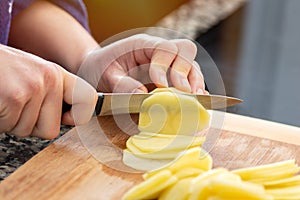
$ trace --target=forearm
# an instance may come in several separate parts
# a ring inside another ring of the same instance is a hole
[[[9,45],[17,48],[22,49],[49,60],[57,63],[64,67],[72,73],[76,73],[82,61],[87,53],[97,47],[97,43],[83,27],[70,15],[62,9],[51,3],[43,0],[40,0],[35,2],[25,10],[19,13],[12,21],[11,30],[9,38]]]

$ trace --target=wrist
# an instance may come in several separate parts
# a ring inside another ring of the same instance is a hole
[[[99,46],[95,41],[84,47],[78,47],[79,51],[77,49],[77,53],[73,53],[69,54],[74,56],[70,57],[69,56],[69,60],[66,60],[66,64],[65,62],[64,67],[65,68],[70,72],[74,74],[77,74],[80,67],[88,55],[96,49],[100,47]],[[68,56],[65,57],[68,58]]]

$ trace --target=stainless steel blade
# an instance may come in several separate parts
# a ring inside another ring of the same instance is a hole
[[[142,102],[153,94],[149,93],[134,94],[126,93],[103,93],[103,98],[104,96],[103,102],[101,107],[100,116],[116,114],[135,113],[139,113]],[[217,95],[205,95],[185,94],[187,95],[196,97],[201,104],[207,109],[211,110],[212,109],[219,109],[228,107],[242,102],[242,100],[237,98],[225,96]]]

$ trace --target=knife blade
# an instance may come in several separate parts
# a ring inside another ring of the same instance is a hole
[[[98,93],[98,100],[95,109],[95,114],[101,116],[118,114],[133,113],[139,113],[141,104],[144,100],[154,94],[151,93]],[[207,109],[211,110],[225,108],[242,102],[243,100],[233,97],[224,96],[220,95],[206,95],[186,94],[184,95],[192,96],[196,97],[199,102]]]

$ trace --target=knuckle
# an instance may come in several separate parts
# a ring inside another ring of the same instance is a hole
[[[190,62],[196,57],[197,51],[197,45],[193,42],[191,40],[185,39],[178,39],[180,40],[175,40],[176,45],[177,44],[179,51],[179,53],[182,58],[182,59],[186,60]]]
[[[42,71],[44,79],[44,82],[50,87],[54,87],[58,85],[60,78],[61,80],[61,75],[60,71],[59,66],[53,63],[50,63],[43,67]]]
[[[173,54],[177,54],[178,50],[178,48],[176,44],[170,41],[166,40],[167,41],[158,41],[156,45],[156,49],[161,50],[165,52],[167,52]]]
[[[9,93],[7,98],[8,102],[16,108],[22,107],[28,100],[31,96],[31,91],[27,89],[21,88],[16,88],[16,89],[12,91]]]
[[[27,83],[27,87],[28,91],[30,91],[31,94],[35,94],[35,95],[40,93],[42,91],[43,85],[42,81],[39,80],[41,79],[37,79],[32,81],[31,81]]]

